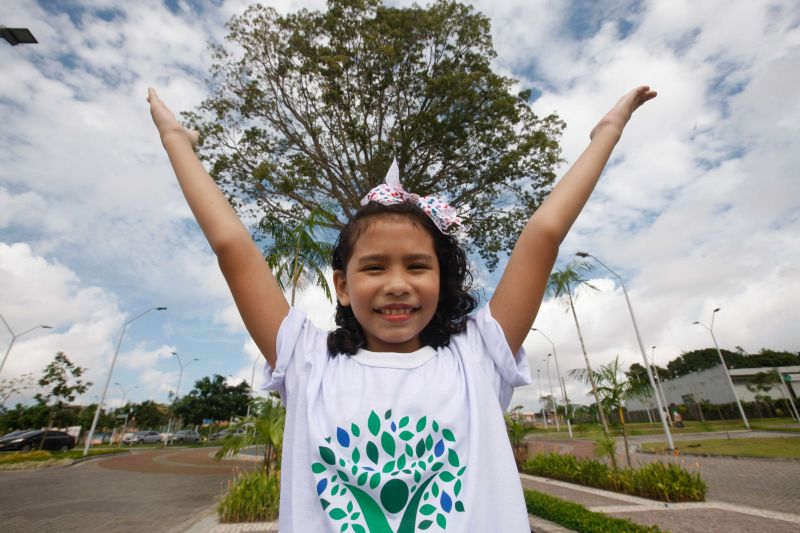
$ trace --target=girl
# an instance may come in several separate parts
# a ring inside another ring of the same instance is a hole
[[[502,416],[510,401],[513,387],[530,384],[530,374],[522,344],[536,316],[560,243],[582,209],[634,110],[657,95],[644,85],[623,96],[592,130],[588,147],[529,220],[517,242],[500,281],[487,306],[470,316],[475,307],[465,256],[451,232],[460,222],[451,208],[433,198],[420,198],[401,189],[395,164],[386,183],[369,192],[361,209],[341,232],[332,257],[337,304],[335,332],[321,332],[298,309],[291,309],[255,243],[193,152],[198,134],[184,129],[151,88],[148,99],[152,116],[188,204],[214,251],[248,331],[268,361],[267,388],[279,390],[287,409],[281,480],[280,532],[347,531],[381,533],[428,530],[463,532],[530,532],[520,483]]]

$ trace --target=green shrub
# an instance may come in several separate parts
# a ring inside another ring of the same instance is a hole
[[[577,458],[572,455],[548,454],[538,454],[524,463],[521,470],[525,473],[570,482],[592,487],[668,502],[686,502],[705,501],[706,484],[697,472],[692,472],[677,464],[651,463],[638,468],[613,469],[598,460]]]
[[[48,451],[33,451],[29,452],[11,452],[0,455],[0,464],[10,464],[31,461],[44,461],[53,459],[53,455]]]
[[[280,483],[276,475],[266,475],[263,470],[242,474],[229,483],[228,492],[218,506],[218,514],[221,522],[242,522],[271,521],[277,518],[279,506]]]
[[[568,528],[583,533],[606,533],[610,531],[622,533],[660,533],[662,530],[655,526],[643,526],[626,519],[621,519],[590,511],[581,505],[563,500],[537,491],[525,489],[524,494],[527,509],[529,513]]]

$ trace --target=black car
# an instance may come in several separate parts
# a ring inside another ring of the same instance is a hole
[[[25,452],[39,449],[44,437],[44,443],[40,448],[44,450],[59,451],[65,452],[71,449],[75,446],[75,439],[70,435],[62,431],[50,430],[34,430],[20,434],[7,436],[0,439],[0,451],[21,451]]]

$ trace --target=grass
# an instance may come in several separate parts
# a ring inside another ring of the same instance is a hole
[[[83,451],[78,449],[74,449],[67,452],[32,451],[30,452],[6,452],[0,453],[0,470],[15,470],[37,468],[66,465],[83,457]],[[89,451],[89,456],[96,456],[117,453],[121,450],[113,449],[93,449]]]
[[[676,445],[682,453],[748,457],[777,458],[787,458],[800,459],[800,437],[766,437],[764,438],[739,438],[677,441]],[[662,443],[647,443],[642,445],[642,451],[658,453],[664,453],[665,451]]]
[[[705,433],[729,431],[746,429],[741,421],[737,419],[730,420],[711,420],[704,423],[697,421],[684,421],[684,428],[670,427],[671,433],[678,435],[686,433]],[[786,428],[781,426],[796,423],[790,418],[767,418],[750,420],[752,430],[800,432],[800,428]],[[659,421],[652,423],[627,423],[626,428],[629,436],[636,436],[659,435],[664,432]],[[573,425],[573,433],[576,438],[595,440],[603,436],[602,427],[598,424],[579,424]],[[560,433],[552,425],[546,430],[538,427],[531,434],[534,438],[555,439],[568,439],[569,435],[565,425],[562,425]],[[617,429],[616,433],[622,434]]]

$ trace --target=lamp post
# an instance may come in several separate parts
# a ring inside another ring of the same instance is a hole
[[[175,395],[173,403],[177,402],[179,395],[180,387],[184,368],[193,362],[199,361],[199,358],[194,358],[189,361],[184,366],[177,352],[174,351],[170,353],[175,356],[178,363],[180,367],[179,378],[177,384]],[[171,420],[168,426],[167,435],[167,444],[170,444],[172,442],[172,438],[173,420]]]
[[[124,420],[123,426],[120,437],[120,441],[118,447],[121,447],[127,426],[127,423],[130,412],[130,410],[126,410]],[[127,392],[124,386],[120,382],[115,382],[115,385],[119,386],[123,393],[122,405],[124,409],[126,405],[126,400]],[[133,386],[134,389],[138,388],[138,386]]]
[[[700,325],[709,331],[716,350],[717,352],[730,387],[735,399],[744,424],[747,429],[750,429],[748,421],[737,393],[726,364],[719,348],[715,337],[713,331],[714,320],[716,313],[720,311],[720,307],[714,309],[712,313],[711,325],[709,328],[699,321],[695,321],[693,325]]]
[[[36,44],[38,42],[29,29],[25,28],[10,28],[0,25],[0,38],[5,39],[10,45],[15,46],[19,44]]]
[[[539,333],[551,344],[553,357],[555,362],[558,381],[561,389],[563,402],[565,407],[565,414],[567,426],[570,438],[573,438],[573,435],[570,421],[569,404],[563,378],[560,372],[555,345],[553,342],[544,332],[537,328],[532,328],[531,331],[535,331]]]
[[[546,414],[543,403],[541,402],[542,398],[542,389],[541,384],[540,369],[537,369],[537,380],[539,384],[539,396],[541,408],[542,415],[544,420],[545,430],[547,430],[548,426]]]
[[[257,356],[254,361],[252,368],[250,386],[250,401],[248,404],[246,415],[246,419],[250,420],[249,419],[251,410],[251,406],[253,399],[253,387],[255,371],[256,365],[260,358]],[[253,430],[255,436],[255,424]]]
[[[674,422],[669,410],[668,405],[663,389],[658,372],[657,366],[655,362],[654,351],[656,347],[654,344],[651,348],[651,360],[652,364],[653,372],[657,386],[656,394],[660,394],[661,400],[664,406],[666,417],[671,427]]]
[[[548,353],[547,358],[542,362],[546,362],[546,370],[550,391],[550,395],[552,403],[554,410],[554,415],[557,428],[557,432],[560,432],[560,426],[558,418],[557,408],[557,404],[556,399],[554,395],[553,390],[551,378],[549,371],[549,360],[553,353]]]
[[[127,326],[144,315],[154,310],[159,311],[167,310],[167,307],[152,307],[124,323],[120,335],[104,386],[102,395],[98,403],[90,430],[87,436],[83,453],[83,457],[88,454],[102,407],[113,372],[115,364],[121,345]]]
[[[46,329],[51,329],[51,326],[47,325],[38,325],[33,327],[18,334],[15,334],[10,326],[1,313],[0,315],[0,319],[11,334],[12,338],[10,343],[0,364],[0,375],[12,348],[17,338],[39,328]]]
[[[622,277],[594,256],[588,253],[583,252],[579,252],[575,254],[582,258],[590,257],[607,270],[618,279],[622,288],[633,324],[634,329],[647,372],[650,384],[655,392],[656,386],[641,336],[638,327],[633,309],[624,283]],[[655,394],[658,405],[660,418],[669,450],[674,450],[674,445],[668,423],[664,415],[664,409],[661,404],[658,394]]]

